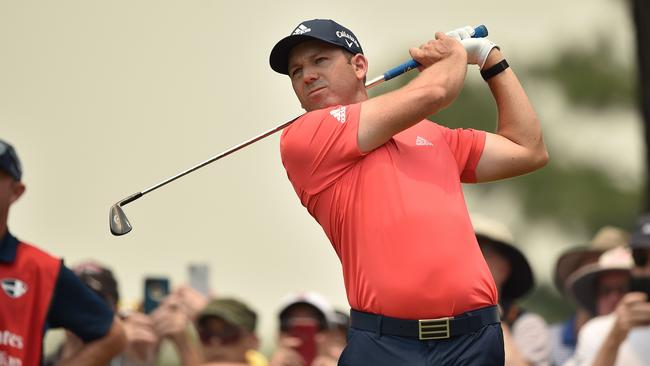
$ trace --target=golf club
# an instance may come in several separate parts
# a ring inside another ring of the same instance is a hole
[[[281,130],[293,123],[298,117],[293,119],[241,143],[202,162],[149,188],[131,195],[117,202],[110,208],[109,215],[109,223],[111,233],[116,236],[120,236],[126,234],[132,230],[132,226],[121,207],[138,199],[146,194],[209,164],[233,153]],[[415,60],[411,60],[389,70],[382,75],[375,78],[369,81],[365,84],[365,88],[371,88],[393,78],[420,66]],[[488,29],[483,25],[479,25],[474,29],[473,38],[482,38],[488,36]]]

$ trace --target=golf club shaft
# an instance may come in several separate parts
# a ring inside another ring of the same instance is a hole
[[[285,128],[295,121],[298,117],[293,119],[254,137],[239,144],[210,158],[209,159],[194,166],[176,175],[140,192],[140,196],[150,192],[186,175],[209,164],[233,153],[268,136],[269,136]],[[123,205],[138,198],[137,193],[127,199],[121,204]],[[125,201],[134,196],[134,198],[129,201]]]
[[[286,128],[295,121],[298,117],[293,119],[252,138],[214,156],[205,161],[198,164],[176,175],[150,187],[140,192],[134,194],[120,201],[118,205],[123,206],[134,201],[146,194],[178,179],[188,174],[209,164],[233,153],[245,147]],[[389,70],[382,75],[367,82],[365,86],[368,89],[373,87],[402,74],[416,68],[421,65],[412,59]],[[473,38],[486,37],[488,32],[487,28],[483,25],[479,25],[474,31]]]

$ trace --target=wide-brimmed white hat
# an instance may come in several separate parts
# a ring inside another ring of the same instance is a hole
[[[587,265],[579,269],[568,277],[567,282],[567,290],[577,304],[595,314],[596,308],[598,285],[598,280],[600,276],[610,273],[620,273],[629,274],[633,265],[633,261],[630,249],[626,247],[618,247],[604,252],[599,258],[597,263]]]
[[[559,292],[565,294],[567,291],[567,280],[570,275],[583,266],[597,262],[599,257],[608,250],[618,247],[626,246],[630,237],[629,232],[617,227],[608,225],[603,227],[597,231],[593,238],[587,244],[571,248],[566,251],[558,257],[555,267],[554,276],[554,283]]]
[[[524,255],[515,245],[513,237],[510,231],[504,224],[479,214],[471,214],[471,220],[479,245],[491,245],[502,255],[509,261],[511,268],[511,273],[502,286],[499,296],[502,300],[513,300],[521,297],[533,288],[534,284],[534,276],[530,264]]]

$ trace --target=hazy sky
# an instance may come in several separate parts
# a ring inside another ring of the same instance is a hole
[[[135,229],[124,237],[111,237],[108,228],[108,208],[117,201],[302,113],[286,77],[270,71],[267,55],[276,41],[289,34],[302,19],[332,18],[354,30],[369,58],[371,77],[408,58],[407,48],[425,42],[435,31],[482,23],[488,26],[491,36],[514,61],[551,57],[559,45],[594,45],[594,26],[616,37],[621,60],[633,60],[632,35],[625,2],[613,0],[461,2],[411,1],[405,7],[386,1],[160,1],[0,1],[0,137],[14,144],[24,164],[27,193],[11,210],[10,228],[14,234],[66,259],[69,264],[92,257],[114,267],[124,299],[139,300],[144,275],[170,275],[175,286],[187,280],[186,265],[193,261],[208,262],[212,268],[212,284],[218,294],[240,296],[261,311],[263,332],[270,334],[278,304],[288,291],[317,289],[341,308],[347,307],[338,260],[318,225],[299,204],[280,163],[277,134],[129,204],[125,210]],[[546,112],[564,121],[563,109],[538,91],[539,102],[554,108]],[[632,126],[636,117],[626,114],[622,119]],[[634,162],[638,149],[629,150]]]

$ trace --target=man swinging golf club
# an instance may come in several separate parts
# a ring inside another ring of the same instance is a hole
[[[331,20],[314,19],[300,23],[291,33],[276,44],[270,55],[271,69],[289,76],[294,91],[306,113],[284,130],[281,139],[281,157],[289,178],[301,202],[323,228],[341,261],[348,300],[352,309],[349,342],[338,365],[498,365],[504,362],[503,344],[497,308],[497,290],[476,241],[461,189],[461,182],[482,182],[511,177],[533,171],[545,165],[548,158],[537,117],[522,87],[497,46],[488,39],[471,39],[472,27],[464,27],[448,33],[434,33],[436,38],[408,51],[420,65],[420,74],[401,89],[369,99],[364,86],[368,63],[358,39],[353,32]],[[449,129],[424,119],[452,104],[462,88],[468,64],[477,64],[495,99],[498,111],[497,133],[463,129]]]

